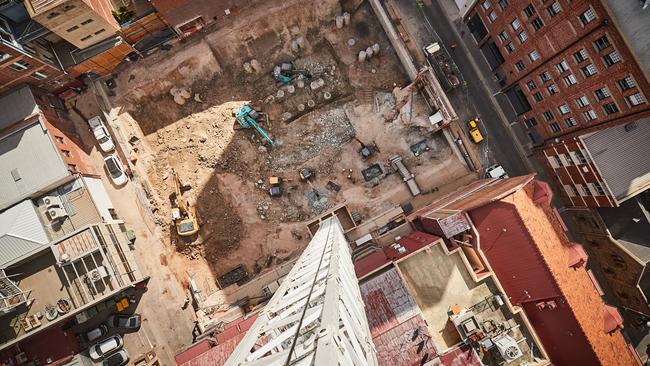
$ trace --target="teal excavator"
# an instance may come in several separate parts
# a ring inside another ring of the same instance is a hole
[[[240,127],[248,129],[252,127],[261,135],[263,139],[271,145],[274,145],[274,141],[259,124],[257,120],[261,114],[255,110],[251,105],[245,104],[237,109],[234,114],[237,122],[242,126]]]

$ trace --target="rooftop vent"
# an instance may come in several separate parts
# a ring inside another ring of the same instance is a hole
[[[630,132],[634,130],[638,127],[636,121],[634,122],[632,122],[625,125],[624,128],[626,132]]]
[[[11,174],[14,181],[16,182],[22,179],[19,172],[17,168],[11,170]]]

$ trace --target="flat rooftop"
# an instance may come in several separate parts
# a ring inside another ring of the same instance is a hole
[[[590,156],[604,180],[608,188],[619,203],[634,196],[650,187],[650,159],[646,159],[650,154],[650,118],[646,118],[623,125],[615,126],[586,135],[580,137]]]
[[[69,177],[68,169],[58,152],[44,125],[39,121],[38,117],[34,117],[32,123],[7,135],[0,137],[0,191],[0,211],[30,196],[39,191],[62,182]],[[2,102],[0,99],[0,110],[10,110],[12,107],[6,109],[2,107]]]
[[[48,235],[53,241],[75,232],[85,226],[97,223],[102,222],[102,217],[95,204],[89,190],[84,184],[84,180],[80,177],[66,184],[60,186],[53,190],[46,193],[34,200],[38,214]],[[57,213],[58,217],[52,218],[50,206],[55,201],[58,206],[61,210]],[[45,201],[49,199],[49,204]]]
[[[5,270],[7,276],[24,292],[29,292],[29,299],[34,301],[30,304],[23,304],[10,313],[0,317],[0,345],[35,333],[53,323],[57,323],[77,310],[95,303],[142,279],[141,275],[128,248],[128,240],[118,224],[97,224],[83,228],[52,243],[47,250]],[[60,313],[50,320],[45,316],[37,318],[38,313],[45,314],[47,306],[56,306],[61,299],[68,303],[70,308],[67,312]]]
[[[598,212],[603,220],[613,238],[617,239],[619,243],[623,246],[641,261],[645,263],[650,262],[650,217],[649,213],[650,203],[650,192],[645,192],[637,196],[624,202],[619,207],[613,208],[599,208]]]
[[[505,296],[501,294],[491,277],[487,277],[478,282],[473,279],[467,264],[463,261],[464,255],[459,248],[450,254],[441,240],[424,250],[416,253],[395,264],[402,275],[403,279],[421,311],[433,341],[441,355],[447,354],[465,345],[463,337],[452,321],[453,317],[459,314],[472,314],[476,321],[478,330],[486,336],[482,339],[496,339],[506,334],[516,341],[523,355],[507,363],[509,365],[518,365],[535,364],[534,357],[530,345],[534,341],[520,316],[512,314],[505,303]],[[495,346],[488,352],[478,351],[478,356],[482,363],[488,365],[499,365],[503,361]]]
[[[648,10],[643,11],[641,1],[606,0],[604,2],[616,24],[618,29],[625,39],[638,60],[641,68],[646,75],[650,75],[650,40],[650,35],[648,32]]]

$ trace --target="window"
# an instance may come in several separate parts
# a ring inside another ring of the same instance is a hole
[[[587,60],[588,58],[588,54],[586,50],[587,49],[582,48],[577,52],[573,54],[575,60],[578,64]]]
[[[540,29],[545,25],[540,17],[538,17],[534,19],[531,24],[532,24],[533,29],[536,31]]]
[[[79,27],[79,26],[76,25],[72,27],[67,29],[66,31],[68,32],[72,32],[80,28]]]
[[[1,51],[0,52],[0,62],[2,62],[10,58],[11,56],[11,55],[5,52]]]
[[[562,160],[558,155],[554,155],[552,160],[549,159],[549,161],[553,167],[553,168],[562,167],[564,166],[564,164]]]
[[[580,97],[575,101],[578,108],[581,108],[586,106],[589,105],[589,101],[587,97],[583,95],[583,96]]]
[[[533,80],[529,80],[526,84],[528,89],[532,91],[532,90],[537,88],[536,84]]]
[[[88,19],[86,20],[82,22],[81,21],[81,25],[85,25],[89,24],[93,22],[93,19]]]
[[[71,157],[72,155],[70,151],[68,150],[61,150],[62,154],[66,157]]]
[[[551,6],[547,8],[547,11],[550,17],[554,17],[556,15],[562,10],[560,4],[556,1],[554,1],[551,5]]]
[[[603,59],[608,68],[609,67],[619,62],[620,62],[620,58],[617,52],[618,51],[613,51],[608,54],[604,56],[603,55]]]
[[[587,160],[585,156],[581,150],[576,150],[575,152],[575,156],[576,156],[580,164],[587,164]]]
[[[503,41],[505,41],[509,39],[508,33],[505,30],[499,33],[499,38]]]
[[[579,193],[575,186],[571,185],[565,185],[564,187],[566,192],[569,197],[574,197],[579,196]]]
[[[604,104],[603,107],[604,110],[607,115],[613,114],[618,112],[619,110],[615,102],[609,102],[611,103]]]
[[[48,14],[47,19],[49,20],[54,18],[58,16],[59,15],[61,15],[57,12],[52,12]]]
[[[515,48],[512,43],[509,43],[504,46],[504,48],[509,52],[507,53],[511,53],[514,52]]]
[[[555,133],[561,131],[561,129],[558,123],[553,123],[549,125],[549,126],[552,132]]]
[[[489,20],[492,22],[493,22],[497,19],[497,15],[495,11],[491,11],[488,15]]]
[[[16,71],[23,71],[31,67],[31,64],[28,63],[22,60],[19,60],[9,65],[10,68]]]
[[[522,60],[515,62],[515,68],[516,66],[517,70],[522,71],[525,69],[525,65]]]
[[[623,91],[633,88],[635,84],[634,80],[631,75],[623,79],[617,81],[619,88]],[[1,56],[0,59],[2,59]]]
[[[646,102],[643,96],[640,92],[638,92],[634,94],[627,97],[628,100],[631,105],[632,106],[636,106],[642,104]]]
[[[589,64],[581,68],[581,71],[584,77],[589,77],[594,75],[597,73],[597,69],[595,65],[593,64]]]
[[[556,68],[557,70],[560,74],[564,72],[569,70],[569,66],[567,62],[564,60],[563,59],[560,63],[556,64]]]
[[[587,110],[589,111],[583,112],[583,116],[585,120],[586,121],[588,122],[597,119],[597,115],[596,114],[593,110]]]
[[[538,50],[532,50],[528,55],[531,62],[533,62],[539,59],[540,57],[537,51]]]
[[[594,44],[595,48],[599,51],[601,51],[607,48],[611,45],[606,35],[605,35],[595,40]]]
[[[535,14],[535,9],[532,4],[529,4],[523,11],[525,15],[529,18],[533,15]]]
[[[563,104],[559,106],[558,109],[562,115],[568,114],[570,111],[570,109],[567,104]]]
[[[511,23],[511,25],[512,29],[516,31],[517,30],[521,27],[521,24],[518,18],[515,18]]]
[[[552,84],[547,87],[547,92],[548,90],[549,95],[551,95],[555,94],[559,92],[559,88],[554,84]]]
[[[55,135],[55,140],[56,138],[57,143],[62,144],[64,143],[64,138],[63,136]]]
[[[581,184],[576,184],[577,189],[578,187],[578,191],[579,191],[581,196],[592,196],[592,194],[588,188],[588,187],[585,186]]]
[[[75,9],[75,5],[68,4],[63,6],[63,11],[66,12],[67,12],[73,9],[74,7]]]
[[[598,100],[602,100],[610,96],[609,90],[605,87],[603,87],[601,88],[596,90],[594,93]]]
[[[103,28],[99,30],[94,33],[94,35],[98,35],[106,31],[105,30],[104,28]]]
[[[537,125],[537,122],[535,118],[530,118],[525,120],[525,125],[527,128],[531,128]]]
[[[508,0],[499,0],[498,2],[499,6],[501,9],[502,10],[503,10],[508,7],[509,3]]]
[[[595,190],[597,194],[597,195],[601,196],[605,196],[605,192],[600,182],[596,182],[592,183],[592,185]]]
[[[567,87],[574,85],[578,82],[573,74],[570,74],[563,78],[563,80]]]
[[[46,79],[49,75],[46,73],[41,71],[37,71],[33,73],[32,72],[31,77],[37,80],[41,80]]]
[[[589,8],[583,13],[578,17],[581,22],[583,26],[585,26],[596,18],[596,14],[592,8]]]
[[[533,94],[533,98],[538,102],[542,101],[543,100],[543,96],[541,92],[537,92]]]
[[[68,164],[68,169],[69,171],[74,173],[78,171],[77,166],[74,164]]]
[[[491,7],[491,3],[490,0],[485,0],[484,2],[483,0],[482,6],[484,10],[486,10],[490,8]]]
[[[550,121],[554,119],[554,116],[551,111],[547,111],[543,112],[543,114],[545,121]]]
[[[571,117],[567,118],[564,121],[567,127],[569,127],[569,128],[577,125],[575,118]]]
[[[91,38],[92,36],[93,35],[88,35],[86,36],[81,38],[80,41],[85,41]]]
[[[524,31],[522,31],[517,37],[521,43],[525,42],[528,38],[527,33]]]
[[[543,81],[541,82],[546,82],[551,80],[551,77],[549,73],[548,72],[544,72],[540,74],[540,79]]]

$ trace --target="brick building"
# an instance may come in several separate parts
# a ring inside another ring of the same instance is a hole
[[[467,19],[469,27],[518,115],[518,121],[526,126],[532,144],[541,145],[553,139],[559,139],[594,130],[613,122],[622,123],[650,115],[646,97],[650,91],[650,85],[618,30],[610,20],[607,11],[599,0],[570,1],[566,0],[546,1],[534,1],[482,0],[477,3]]]

